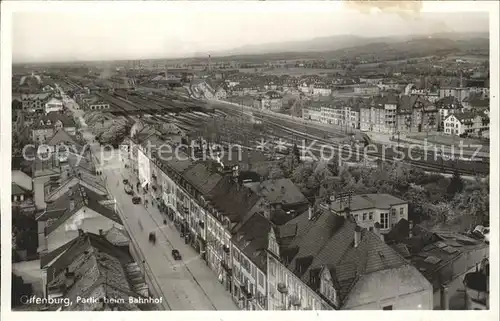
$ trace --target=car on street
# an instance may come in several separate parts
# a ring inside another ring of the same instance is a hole
[[[124,179],[123,182],[124,185],[128,185],[129,183],[128,179]]]
[[[125,192],[130,195],[134,195],[132,194],[134,193],[132,187],[130,185],[126,184],[125,183],[124,188]]]
[[[133,204],[140,204],[142,199],[140,199],[142,198],[138,196],[134,196],[132,199]]]
[[[175,260],[181,260],[182,258],[179,251],[177,249],[173,249],[172,252],[171,252],[174,259]]]

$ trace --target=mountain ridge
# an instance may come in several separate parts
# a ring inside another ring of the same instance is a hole
[[[400,42],[424,39],[433,39],[437,38],[455,41],[467,41],[481,39],[489,39],[489,34],[476,32],[466,33],[450,33],[438,33],[415,35],[402,36],[370,37],[366,37],[350,35],[345,35],[321,37],[306,40],[287,42],[280,42],[264,44],[250,45],[243,46],[228,50],[220,51],[212,53],[211,56],[215,58],[228,56],[251,55],[271,54],[293,52],[310,53],[329,52],[377,43],[381,43],[392,44]]]

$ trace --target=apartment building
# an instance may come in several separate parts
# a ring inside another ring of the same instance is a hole
[[[37,217],[39,245],[38,253],[42,256],[62,246],[77,237],[80,230],[97,233],[101,230],[107,231],[114,227],[123,229],[123,224],[116,211],[114,201],[107,197],[94,192],[80,184],[75,184],[66,192],[53,201],[49,201],[45,210],[41,215]]]
[[[309,106],[302,108],[302,115],[303,119],[317,121],[321,121],[322,116],[321,105],[323,105],[319,102],[311,102]],[[332,115],[328,115],[329,118]],[[326,116],[322,117],[325,118],[325,117]]]
[[[42,144],[51,138],[58,130],[64,129],[68,134],[72,135],[76,135],[76,124],[74,120],[67,116],[59,112],[52,111],[40,117],[36,120],[34,122],[31,130],[32,134],[32,140],[36,143]]]
[[[48,92],[43,92],[45,93],[29,94],[22,94],[21,97],[22,107],[24,111],[32,113],[36,112],[43,113],[45,108],[46,103],[47,103],[52,96],[52,93]]]
[[[407,262],[389,246],[382,241],[380,236],[359,226],[350,214],[338,215],[327,209],[316,209],[311,208],[285,224],[274,228],[269,232],[268,259],[268,310],[327,310],[338,309],[405,310],[432,309],[433,299],[432,285],[421,274],[417,269]]]
[[[422,96],[410,95],[404,95],[399,98],[397,114],[396,128],[398,132],[423,132],[436,131],[439,125],[438,118],[439,120],[439,112],[435,105]]]
[[[380,91],[380,88],[377,86],[373,85],[361,84],[363,85],[358,85],[353,88],[355,94],[370,96],[378,95]]]
[[[233,297],[242,310],[267,310],[267,237],[271,227],[270,221],[265,217],[259,213],[255,213],[243,224],[233,232],[232,240],[232,268],[234,284]]]
[[[469,112],[462,112],[460,113],[455,113],[448,116],[444,121],[444,133],[446,134],[459,136],[464,135],[475,137],[481,137],[482,133],[489,130],[489,119],[484,114]]]
[[[369,105],[360,108],[360,129],[363,131],[367,131],[387,133],[396,133],[398,96],[393,95],[382,96],[376,97],[371,101]]]
[[[313,95],[322,96],[331,96],[332,92],[332,88],[329,86],[323,83],[317,83],[313,85],[312,92]]]
[[[278,111],[282,109],[283,105],[282,99],[283,99],[282,95],[276,91],[268,91],[263,95],[255,99],[254,104],[254,108],[274,111]]]

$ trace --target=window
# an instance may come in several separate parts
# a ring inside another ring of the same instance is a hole
[[[258,277],[259,278],[258,282],[260,287],[264,287],[264,274],[259,272]]]
[[[396,214],[396,209],[394,208],[392,208],[391,210],[391,214],[394,218]]]
[[[383,310],[393,310],[393,306],[391,305],[383,307]]]
[[[403,216],[404,214],[404,208],[400,208],[400,216]]]
[[[276,270],[275,272],[276,267],[274,261],[270,261],[270,272],[272,276],[275,276],[276,274]]]
[[[370,212],[369,215],[369,220],[373,220],[373,212]]]
[[[359,220],[358,215],[359,214],[355,214],[354,217],[357,222]]]
[[[389,228],[389,213],[381,213],[380,216],[380,221],[381,227],[382,229],[386,229]]]
[[[363,213],[363,220],[364,222],[367,218],[367,213]]]

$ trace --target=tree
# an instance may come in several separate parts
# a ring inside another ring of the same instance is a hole
[[[454,171],[453,175],[447,188],[447,192],[449,200],[453,199],[456,194],[461,192],[464,188],[464,183],[458,171]]]
[[[268,175],[269,179],[279,179],[284,178],[284,174],[282,170],[279,166],[273,165],[270,170]]]
[[[482,224],[489,221],[489,186],[487,178],[483,180],[476,179],[476,181],[465,186],[464,190],[456,195],[452,203],[456,211],[458,211],[459,215],[471,217],[474,226],[469,227],[474,227],[475,225]]]

